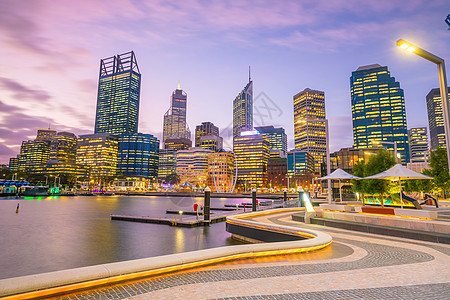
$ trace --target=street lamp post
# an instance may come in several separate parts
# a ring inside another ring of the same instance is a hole
[[[438,68],[438,74],[440,90],[443,115],[444,123],[444,128],[446,143],[447,153],[447,157],[449,165],[450,167],[450,155],[449,147],[450,141],[450,125],[448,105],[448,89],[446,76],[445,69],[445,60],[433,54],[410,43],[400,38],[397,42],[397,46],[407,51],[415,54],[423,58],[436,64]],[[449,171],[450,173],[450,168],[449,166]]]

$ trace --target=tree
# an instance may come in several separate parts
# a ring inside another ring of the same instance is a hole
[[[361,177],[361,178],[365,176],[365,172],[366,166],[364,159],[355,163],[352,168],[353,174],[355,176]],[[364,204],[364,198],[365,190],[364,181],[360,180],[351,180],[352,185],[353,189],[354,192],[361,193],[362,200],[363,206]]]
[[[381,150],[378,154],[370,157],[369,161],[366,166],[365,171],[365,176],[369,176],[377,174],[386,170],[390,168],[396,164],[395,158],[389,152],[385,150]],[[384,204],[383,194],[387,193],[389,188],[389,181],[381,179],[370,179],[364,181],[364,187],[365,192],[373,194],[379,193],[381,197],[380,201],[383,208]]]
[[[181,179],[180,180],[180,176],[175,173],[172,173],[165,177],[165,182],[174,185],[172,184],[177,184],[179,183]]]
[[[437,149],[431,152],[430,164],[431,170],[431,176],[434,178],[433,181],[437,188],[443,192],[445,197],[446,192],[450,191],[450,178],[448,166],[447,151],[444,147],[438,147]]]

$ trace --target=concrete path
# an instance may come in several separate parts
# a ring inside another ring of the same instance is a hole
[[[291,212],[274,215],[257,217],[253,219],[263,222],[305,227],[326,232],[333,237],[333,244],[325,249],[314,252],[294,255],[242,260],[197,269],[79,293],[56,298],[60,299],[247,299],[450,299],[450,245],[440,244],[369,234],[313,225],[307,225],[291,221]]]

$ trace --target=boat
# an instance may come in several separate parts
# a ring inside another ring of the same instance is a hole
[[[105,196],[113,196],[116,194],[113,192],[106,192],[102,194]]]
[[[48,194],[48,186],[22,186],[20,189],[19,194],[23,196],[47,196]]]

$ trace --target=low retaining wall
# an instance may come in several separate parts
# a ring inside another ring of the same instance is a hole
[[[415,230],[432,232],[446,234],[450,234],[450,222],[422,219],[405,218],[393,216],[379,215],[372,215],[352,213],[325,211],[317,211],[317,217],[331,219],[355,222],[363,223],[386,226],[402,228]]]
[[[99,265],[25,276],[0,280],[0,297],[10,296],[17,299],[27,299],[67,293],[79,290],[156,275],[178,271],[230,260],[252,257],[303,252],[322,248],[331,243],[331,237],[327,234],[321,232],[280,225],[262,223],[244,219],[262,213],[249,213],[226,218],[232,222],[236,222],[243,226],[257,226],[273,231],[287,231],[297,235],[311,238],[299,240],[283,242],[249,244],[214,248],[169,255]],[[272,214],[290,209],[283,210],[273,210]]]

